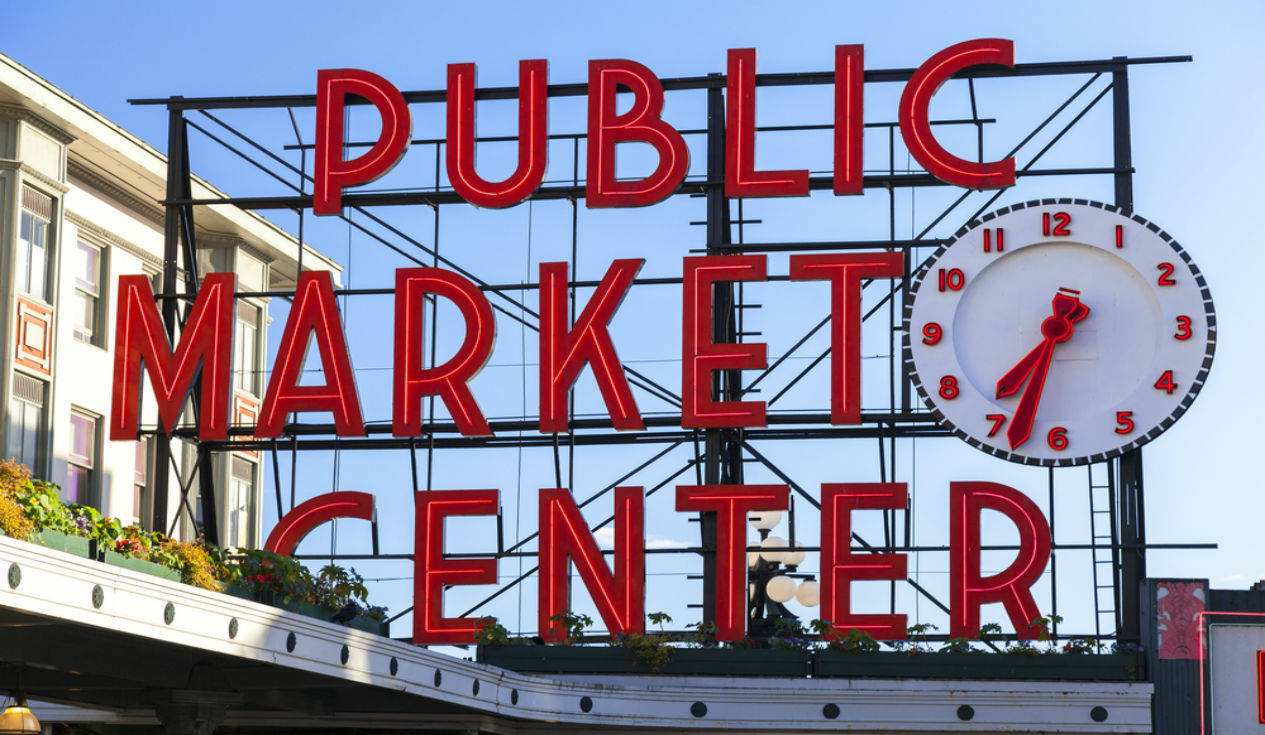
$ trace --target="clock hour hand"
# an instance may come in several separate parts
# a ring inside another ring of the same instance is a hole
[[[1041,326],[1043,341],[1026,355],[998,381],[996,397],[1000,398],[1014,394],[1027,381],[1027,385],[1007,431],[1007,435],[1011,448],[1015,449],[1029,439],[1055,345],[1068,340],[1072,336],[1074,324],[1088,316],[1090,309],[1079,300],[1078,292],[1068,289],[1060,289],[1052,301],[1053,315],[1045,319]]]

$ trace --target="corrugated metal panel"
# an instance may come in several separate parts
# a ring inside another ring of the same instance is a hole
[[[13,383],[13,396],[19,399],[43,407],[45,400],[45,382],[15,371]]]

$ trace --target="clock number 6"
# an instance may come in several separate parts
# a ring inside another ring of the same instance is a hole
[[[943,335],[942,330],[939,324],[935,322],[930,322],[925,324],[922,330],[923,336],[922,342],[927,345],[937,345],[941,340]]]
[[[958,268],[954,268],[947,270],[940,268],[938,271],[938,289],[941,293],[947,290],[952,291],[957,291],[962,289],[964,285],[965,279],[964,273]]]
[[[1132,411],[1117,411],[1116,418],[1117,425],[1114,432],[1121,435],[1126,435],[1132,433],[1135,428],[1135,423],[1132,417]]]
[[[1178,340],[1184,341],[1189,339],[1193,333],[1191,326],[1191,318],[1185,315],[1181,315],[1176,318],[1177,326],[1177,331],[1173,336]]]
[[[946,375],[941,378],[940,382],[939,395],[946,400],[951,400],[956,398],[959,394],[959,390],[957,380],[953,375]]]
[[[1067,436],[1067,430],[1063,427],[1056,426],[1050,430],[1047,436],[1048,445],[1053,449],[1057,451],[1061,451],[1066,449],[1069,443]]]
[[[1171,395],[1177,387],[1173,380],[1173,374],[1172,370],[1165,370],[1155,383],[1153,387],[1158,390],[1162,390]]]

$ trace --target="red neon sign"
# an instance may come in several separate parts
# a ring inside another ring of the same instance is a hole
[[[263,438],[278,437],[290,412],[327,411],[332,413],[337,436],[362,436],[366,434],[345,337],[336,304],[331,275],[327,271],[303,272],[299,277],[289,319],[282,336],[275,365],[265,394],[256,429],[256,436]],[[315,341],[326,380],[324,385],[298,385],[304,359],[310,341]]]
[[[354,69],[318,70],[317,88],[315,166],[313,201],[313,212],[318,215],[338,214],[341,209],[341,194],[344,187],[372,182],[389,172],[401,159],[411,136],[411,117],[406,103],[399,91],[382,77],[367,71]],[[368,152],[352,160],[343,160],[345,99],[350,93],[369,100],[378,110],[382,125],[379,139]]]
[[[231,354],[234,314],[233,297],[236,275],[229,273],[207,274],[173,352],[164,333],[148,278],[143,275],[122,275],[119,280],[120,296],[116,319],[112,407],[110,434],[111,440],[136,440],[138,435],[142,364],[150,377],[162,427],[169,433],[174,429],[199,369],[203,377],[200,413],[200,439],[224,439],[227,435],[231,379]]]
[[[369,521],[374,521],[374,497],[371,493],[343,491],[323,494],[301,503],[280,519],[269,535],[263,548],[284,555],[289,555],[310,532],[323,523],[339,518],[356,518]]]
[[[423,267],[396,270],[393,430],[394,436],[418,436],[421,432],[421,397],[439,394],[462,435],[480,436],[492,433],[468,385],[489,359],[495,339],[495,322],[491,306],[477,286],[458,274],[436,268]],[[462,344],[451,358],[440,365],[423,368],[425,294],[445,297],[456,305],[465,321],[466,333]]]
[[[851,612],[850,583],[855,580],[898,580],[906,578],[906,553],[872,553],[858,554],[851,551],[851,512],[860,509],[905,509],[909,500],[905,483],[857,483],[852,484],[823,484],[821,492],[821,619],[831,623],[835,630],[843,634],[854,628],[868,633],[878,640],[904,639],[906,635],[906,616],[902,614],[859,614]]]
[[[591,207],[644,206],[659,202],[672,194],[684,178],[688,168],[689,152],[684,140],[678,131],[660,118],[665,95],[657,77],[645,66],[629,60],[605,60],[589,62],[588,157],[586,181],[586,206]],[[660,162],[652,174],[638,181],[621,181],[616,179],[616,152],[618,143],[643,142],[655,147]],[[622,115],[616,114],[616,93],[618,85],[630,90],[635,95],[631,109]]]
[[[1025,640],[1037,638],[1041,630],[1032,623],[1041,616],[1030,589],[1043,573],[1050,555],[1051,539],[1048,523],[1038,507],[1024,494],[1008,486],[989,482],[951,482],[950,488],[951,581],[952,597],[950,607],[951,633],[953,637],[975,638],[979,631],[980,605],[992,602],[1002,602],[1018,637]],[[985,577],[981,571],[981,513],[986,508],[1000,512],[1014,523],[1019,536],[1019,550],[1014,561],[1004,571]]]
[[[712,341],[713,305],[713,285],[719,281],[758,281],[766,278],[766,256],[761,255],[688,257],[684,259],[683,288],[682,406],[681,425],[687,428],[710,427],[752,427],[766,425],[765,404],[761,401],[716,401],[712,399],[711,372],[724,369],[759,369],[767,366],[767,346],[763,343],[717,344]]]
[[[445,586],[495,584],[497,580],[497,561],[496,557],[476,558],[447,558],[444,554],[444,519],[450,516],[498,515],[499,503],[497,490],[449,490],[415,492],[415,550],[413,638],[415,644],[461,644],[473,642],[478,619],[468,617],[448,618],[443,616],[443,590]]]
[[[645,552],[644,525],[644,489],[640,487],[617,487],[615,491],[615,562],[613,572],[607,564],[569,490],[560,488],[542,489],[539,495],[539,550],[538,629],[547,642],[557,642],[565,639],[565,631],[549,619],[569,608],[569,560],[573,561],[581,579],[590,593],[600,615],[612,635],[644,633],[644,574]]]
[[[476,69],[474,64],[453,64],[448,67],[447,148],[446,166],[449,179],[456,193],[470,203],[485,207],[508,207],[523,201],[541,184],[547,164],[547,62],[543,60],[526,60],[519,63],[520,77],[518,152],[518,167],[508,178],[500,182],[489,182],[478,175],[475,169],[475,101],[474,96]]]
[[[625,59],[589,61],[586,189],[586,207],[646,206],[665,199],[681,185],[689,166],[689,149],[682,134],[662,117],[665,91],[659,78],[644,65]],[[375,180],[389,171],[406,151],[411,121],[408,106],[400,92],[382,77],[363,70],[339,69],[318,72],[314,213],[319,215],[338,214],[343,189]],[[447,173],[455,192],[465,200],[483,207],[507,207],[523,201],[541,185],[547,161],[547,61],[520,60],[518,167],[502,182],[488,182],[475,171],[475,64],[455,64],[448,66]],[[923,63],[907,83],[898,108],[902,136],[912,155],[930,174],[950,184],[973,189],[1010,187],[1016,178],[1014,158],[984,164],[965,160],[946,151],[933,136],[928,115],[931,99],[938,87],[960,70],[982,64],[1013,66],[1013,42],[1001,39],[976,39],[945,48]],[[729,197],[804,196],[811,188],[808,170],[755,170],[756,50],[748,48],[727,51],[725,189]],[[862,193],[864,46],[838,45],[834,55],[834,94],[833,191],[837,196]],[[348,93],[372,101],[382,119],[382,131],[373,148],[351,161],[343,161],[343,110]],[[639,180],[618,180],[614,161],[619,143],[645,142],[654,148],[659,159],[654,173]],[[622,89],[633,92],[632,108],[620,115],[616,109],[616,91]]]
[[[568,330],[567,262],[542,263],[540,267],[540,432],[565,432],[568,427],[567,397],[571,386],[586,363],[593,365],[593,373],[611,417],[614,428],[618,430],[643,430],[644,425],[620,363],[607,327],[645,261],[641,259],[624,259],[614,261],[575,323]]]
[[[900,101],[899,119],[902,136],[911,154],[929,173],[946,182],[969,189],[987,189],[1011,186],[1015,183],[1015,162],[1013,157],[995,162],[981,163],[964,160],[951,154],[939,144],[932,132],[929,115],[930,101],[937,89],[955,73],[971,66],[986,64],[1013,66],[1013,42],[1001,39],[978,39],[956,44],[935,54],[917,70],[906,85]]]
[[[747,580],[746,543],[747,516],[750,512],[762,510],[786,510],[789,500],[789,488],[785,485],[704,485],[702,486],[677,486],[676,507],[677,511],[692,511],[713,512],[717,514],[716,587],[716,638],[720,641],[740,640],[745,633]]]

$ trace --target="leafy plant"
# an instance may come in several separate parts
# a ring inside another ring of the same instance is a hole
[[[879,651],[879,643],[871,634],[863,630],[850,627],[845,633],[828,621],[817,619],[809,623],[813,629],[830,648],[851,653],[870,653]]]
[[[554,624],[553,628],[560,628],[563,636],[562,645],[570,645],[579,641],[587,627],[592,625],[593,621],[589,616],[569,610],[563,610],[549,617],[549,622]]]
[[[943,653],[965,653],[971,651],[971,640],[964,637],[951,637],[941,647],[939,651]]]
[[[700,647],[713,647],[717,645],[716,637],[717,627],[714,621],[708,621],[688,624],[686,628],[695,628],[697,632],[687,638],[687,642]]]
[[[672,649],[665,634],[622,634],[614,637],[614,644],[630,651],[635,661],[653,673],[659,673],[671,660]],[[658,613],[665,617],[670,621],[666,614]]]
[[[1097,653],[1101,644],[1086,638],[1078,638],[1067,641],[1062,648],[1062,651],[1067,654],[1090,654]]]
[[[653,624],[658,626],[661,634],[662,633],[664,624],[673,622],[671,616],[665,612],[654,612],[647,615],[648,620]]]
[[[483,646],[503,646],[508,644],[509,640],[508,630],[500,624],[497,618],[492,616],[480,617],[476,622],[475,634],[474,636],[476,644]]]
[[[25,490],[31,483],[30,472],[26,467],[12,460],[0,461],[0,532],[15,539],[26,540],[37,530],[35,524],[27,515],[18,499],[18,493]]]

